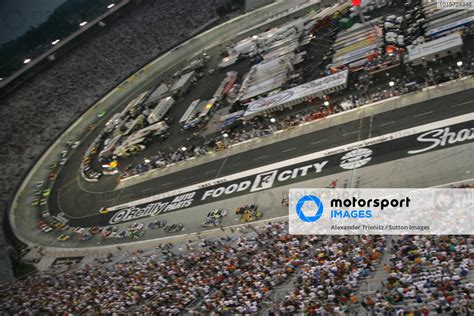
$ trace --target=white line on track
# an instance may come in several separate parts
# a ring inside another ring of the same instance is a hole
[[[457,104],[452,105],[451,107],[453,107],[453,108],[461,106],[466,104],[473,103],[474,101],[474,100],[469,101],[465,102],[464,102]]]
[[[269,157],[267,156],[262,156],[254,158],[254,160],[258,160],[263,159]]]
[[[165,183],[160,186],[166,186],[171,184],[174,182],[167,182],[169,183]]]
[[[283,152],[287,152],[292,151],[297,149],[295,146],[294,148],[290,148],[282,151]]]
[[[225,157],[224,161],[222,162],[221,166],[218,171],[216,175],[216,178],[218,178],[226,162],[227,162],[228,157],[229,156]]]
[[[212,170],[205,172],[205,174],[208,174],[216,172],[216,170]]]
[[[316,144],[324,142],[328,140],[329,139],[321,139],[323,140],[319,140],[311,143],[312,144]]]
[[[384,126],[389,125],[397,122],[395,121],[392,121],[388,122],[385,123],[379,125],[381,126]]]
[[[232,167],[240,165],[240,163],[236,163],[234,164],[228,165],[229,168]]]
[[[353,132],[342,134],[342,136],[346,136],[354,134],[359,133],[359,131],[353,131]]]
[[[433,113],[433,111],[430,111],[422,113],[414,115],[412,116],[414,117],[418,117],[428,115],[432,113]]]

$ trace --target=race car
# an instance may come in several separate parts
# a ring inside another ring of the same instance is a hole
[[[55,238],[59,241],[66,241],[70,239],[70,236],[68,235],[63,234],[56,237],[58,238]]]
[[[240,221],[243,223],[250,222],[258,219],[262,217],[263,213],[259,211],[256,205],[250,204],[252,205],[246,205],[242,207],[237,208],[236,210],[236,214],[241,216],[240,217]]]
[[[220,225],[224,217],[228,215],[228,210],[226,209],[216,209],[210,212],[209,212],[207,216],[204,220],[201,225],[203,227],[215,227]]]
[[[207,217],[218,218],[222,218],[228,215],[228,210],[226,209],[216,209],[208,213]]]
[[[161,220],[159,219],[149,223],[148,226],[149,229],[155,229],[162,228],[166,226],[167,222],[166,220]]]
[[[50,181],[54,181],[56,179],[57,175],[57,174],[53,172],[51,173],[50,174],[48,178]]]
[[[256,210],[257,206],[253,204],[248,204],[250,205],[245,205],[237,208],[235,212],[237,216],[238,215],[242,215],[246,210]]]
[[[184,230],[184,225],[182,224],[172,224],[164,227],[164,231],[170,233],[175,232],[179,232]]]

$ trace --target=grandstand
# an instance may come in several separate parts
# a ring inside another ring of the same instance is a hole
[[[474,285],[469,269],[472,265],[473,239],[467,236],[447,237],[405,236],[401,238],[386,238],[382,236],[327,237],[315,236],[292,236],[287,233],[287,223],[276,222],[240,230],[226,237],[193,241],[176,244],[163,244],[153,250],[135,252],[129,255],[110,255],[106,258],[36,275],[3,289],[0,293],[0,310],[10,314],[22,312],[31,313],[148,313],[169,314],[192,313],[237,313],[241,314],[263,312],[290,314],[300,313],[322,315],[358,314],[391,315],[398,313],[427,313],[468,315],[472,310],[472,299],[469,294]],[[378,280],[380,288],[370,293],[360,291],[380,271],[386,271]]]
[[[472,190],[473,148],[472,108],[474,88],[473,30],[469,24],[440,36],[426,36],[425,0],[412,0],[403,5],[391,0],[365,1],[361,7],[344,0],[245,1],[245,5],[262,7],[253,12],[240,11],[244,1],[218,0],[162,0],[158,1],[124,0],[114,10],[112,18],[60,54],[48,67],[27,69],[0,97],[0,139],[3,145],[0,161],[0,198],[9,208],[6,238],[0,233],[0,313],[5,314],[85,314],[232,315],[236,314],[273,315],[471,315],[474,311],[473,293],[474,235],[350,235],[295,235],[290,227],[295,202],[289,191],[296,187],[326,187],[332,196],[339,188],[400,187],[415,188],[441,186]],[[13,278],[7,252],[35,267],[33,273]],[[458,210],[466,210],[466,223],[471,223],[470,206],[435,196],[437,211],[453,211],[443,204],[446,200]],[[466,224],[452,219],[442,223],[451,228]],[[439,16],[450,20],[466,16],[458,13]],[[310,196],[320,212],[328,206]],[[419,209],[406,222],[423,219]]]
[[[18,183],[32,164],[54,139],[81,114],[111,89],[153,58],[188,38],[190,34],[204,25],[210,20],[218,17],[215,8],[224,5],[226,1],[203,0],[199,6],[193,7],[191,0],[177,1],[162,1],[150,3],[143,3],[101,30],[93,37],[55,62],[54,66],[46,69],[0,100],[0,114],[3,123],[0,129],[0,140],[2,144],[0,185],[1,199],[10,200]]]

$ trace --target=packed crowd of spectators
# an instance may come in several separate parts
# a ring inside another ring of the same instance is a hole
[[[339,315],[343,313],[356,311],[359,307],[359,300],[357,292],[360,281],[370,276],[375,270],[379,263],[385,247],[385,238],[378,236],[356,236],[350,237],[340,236],[342,237],[324,238],[318,248],[314,249],[314,255],[301,267],[295,282],[295,289],[278,305],[278,311],[284,314],[291,314],[298,312],[313,315]]]
[[[268,295],[275,287],[296,278],[300,294],[309,300],[314,294],[318,305],[340,305],[356,292],[358,279],[369,274],[384,248],[384,237],[335,237],[324,240],[319,236],[292,236],[287,233],[287,223],[269,223],[262,227],[254,227],[243,234],[211,240],[202,239],[177,248],[170,244],[163,245],[153,254],[131,256],[122,261],[107,263],[89,264],[77,269],[69,269],[62,273],[46,272],[27,278],[12,285],[0,293],[0,310],[9,313],[104,313],[123,313],[127,312],[176,314],[191,310],[199,313],[226,312],[251,313],[268,307]],[[290,311],[291,299],[289,296],[282,304],[282,308]]]
[[[0,130],[0,140],[3,145],[0,154],[0,190],[2,198],[9,199],[21,177],[33,162],[59,134],[83,112],[108,91],[122,81],[133,72],[157,55],[189,37],[197,29],[217,17],[216,8],[225,4],[226,0],[210,0],[200,1],[198,5],[191,0],[143,1],[118,18],[113,22],[103,27],[99,33],[90,38],[65,56],[57,60],[54,65],[37,75],[0,102],[0,115],[2,119]]]
[[[175,244],[162,244],[154,250],[141,251],[125,256],[121,254],[59,271],[51,270],[28,277],[3,289],[0,293],[0,310],[8,314],[25,313],[29,314],[88,313],[148,313],[167,314],[252,313],[265,311],[283,315],[291,315],[299,312],[314,315],[336,315],[360,312],[373,315],[402,315],[416,309],[425,315],[429,313],[466,315],[472,308],[471,290],[474,285],[467,278],[474,256],[473,237],[451,236],[405,236],[392,242],[388,263],[383,266],[381,262],[387,247],[385,236],[289,236],[287,223],[275,222],[259,227],[247,227],[222,238],[203,239]],[[377,269],[386,269],[389,278],[382,282],[383,289],[367,296],[359,292],[361,283],[369,280]],[[282,297],[274,299],[271,294],[280,288],[289,286],[291,290]]]
[[[474,238],[466,236],[405,236],[392,242],[392,249],[389,261],[384,267],[388,277],[381,290],[372,295],[365,298],[363,305],[366,311],[374,315],[386,314],[403,315],[409,312],[421,315],[431,315],[435,313],[439,315],[469,315],[473,313],[474,309],[472,292],[474,284],[467,279],[470,267],[472,267],[474,256]]]

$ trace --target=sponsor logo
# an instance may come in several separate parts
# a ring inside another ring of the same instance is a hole
[[[201,200],[205,200],[209,198],[217,198],[222,195],[226,195],[247,190],[250,188],[250,192],[254,192],[267,189],[270,189],[274,186],[275,182],[282,182],[297,178],[306,176],[311,172],[320,173],[329,161],[326,161],[310,164],[300,167],[289,169],[283,171],[275,170],[256,175],[254,181],[248,180],[238,183],[234,183],[229,185],[207,190],[202,196]]]
[[[290,90],[286,91],[284,91],[273,96],[268,98],[263,98],[259,100],[252,102],[250,106],[248,107],[247,112],[257,112],[273,105],[279,104],[290,98],[294,95],[294,92]]]
[[[426,132],[417,137],[418,142],[430,144],[427,147],[420,149],[408,151],[408,154],[416,154],[428,151],[438,147],[443,147],[447,145],[458,143],[474,139],[474,128],[467,129],[467,128],[459,130],[458,132],[451,132],[450,127],[445,127],[447,128],[438,129]]]
[[[171,211],[191,206],[192,205],[194,196],[196,192],[191,192],[174,197],[170,202],[163,202],[151,203],[144,207],[133,207],[127,208],[120,210],[113,215],[109,222],[111,225],[119,223],[128,221],[135,220],[147,217],[154,216]]]
[[[313,195],[308,195],[301,197],[298,201],[296,205],[296,211],[298,216],[302,221],[307,222],[314,222],[320,219],[323,214],[324,209],[323,204],[319,198]],[[303,207],[305,210],[304,211],[313,213],[315,214],[311,216],[307,216],[303,211]]]
[[[371,161],[373,152],[371,149],[365,148],[361,148],[354,150],[344,155],[341,159],[340,167],[349,170],[359,168],[365,165]]]
[[[257,175],[251,189],[251,192],[253,192],[261,190],[268,189],[272,188],[278,172],[278,170],[274,170],[269,172]]]

